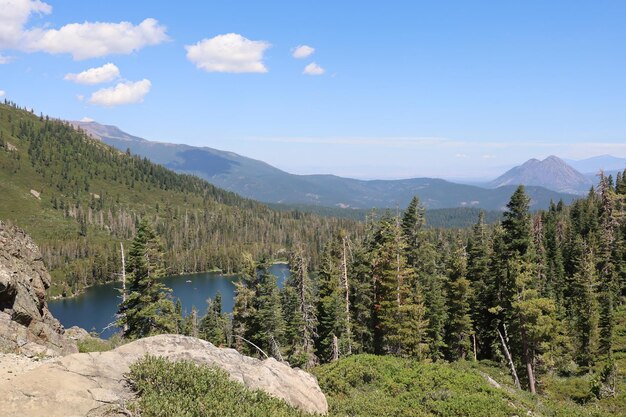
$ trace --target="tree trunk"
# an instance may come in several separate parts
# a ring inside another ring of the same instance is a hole
[[[523,355],[526,366],[530,391],[532,394],[536,394],[535,380],[532,361],[532,355],[530,354],[528,344],[526,332],[524,328],[522,322],[521,328],[520,335],[521,333],[522,343]]]
[[[515,366],[505,340],[499,328],[497,328],[498,335],[499,335],[505,356],[509,365],[510,371],[514,380],[514,385],[515,383],[516,388],[521,389],[520,382],[516,371]]]
[[[333,362],[338,360],[339,356],[339,352],[338,339],[336,335],[334,334],[333,333],[332,352],[332,357],[331,361]]]

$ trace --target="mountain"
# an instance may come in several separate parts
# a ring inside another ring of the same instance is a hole
[[[101,125],[95,122],[72,122],[100,140],[123,151],[127,150],[181,173],[193,174],[205,179],[217,186],[237,193],[243,196],[268,203],[279,204],[319,206],[360,209],[405,207],[413,196],[417,195],[428,209],[467,207],[478,207],[490,210],[503,210],[515,188],[514,184],[495,189],[454,183],[440,179],[428,178],[418,178],[399,180],[360,180],[328,175],[298,175],[287,173],[268,164],[233,153],[210,148],[149,141],[126,133],[114,126]],[[573,199],[573,195],[551,191],[544,188],[530,186],[527,191],[531,198],[534,209],[547,207],[551,200],[556,201],[562,199],[567,202]]]
[[[51,295],[76,293],[86,286],[115,279],[120,270],[120,242],[127,244],[134,234],[139,221],[148,218],[159,234],[165,249],[164,259],[170,274],[205,271],[218,268],[226,272],[237,272],[242,264],[242,253],[247,252],[257,259],[263,256],[282,258],[296,240],[307,246],[312,265],[319,260],[320,245],[341,229],[358,232],[361,226],[355,221],[318,216],[298,211],[279,211],[219,188],[195,176],[179,174],[145,159],[129,155],[88,136],[64,122],[38,116],[12,105],[0,104],[0,219],[23,228],[32,236],[41,249],[42,257],[52,276]]]
[[[568,164],[580,172],[596,176],[600,170],[604,170],[605,172],[624,171],[626,168],[626,158],[622,158],[609,155],[602,155],[576,161],[572,160],[567,160]]]
[[[593,184],[591,180],[566,163],[561,159],[555,156],[550,156],[542,161],[533,158],[521,165],[513,168],[489,183],[490,187],[494,188],[513,185],[539,186],[555,191],[574,194],[582,194],[588,191]]]

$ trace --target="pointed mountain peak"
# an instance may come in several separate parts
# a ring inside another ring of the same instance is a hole
[[[490,186],[495,188],[506,185],[530,185],[541,186],[556,191],[580,194],[586,192],[592,183],[589,179],[573,168],[560,158],[554,155],[551,155],[541,161],[535,158],[530,159],[523,164],[510,170],[490,183]]]

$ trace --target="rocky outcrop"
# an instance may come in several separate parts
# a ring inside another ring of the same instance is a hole
[[[232,349],[218,348],[208,342],[199,339],[177,335],[161,335],[138,340],[107,352],[75,354],[59,358],[14,377],[9,384],[0,383],[0,409],[5,417],[54,416],[82,416],[117,415],[133,397],[123,377],[129,370],[130,365],[147,354],[165,357],[171,360],[186,360],[221,368],[228,372],[233,379],[252,389],[260,389],[302,410],[313,413],[326,414],[328,407],[326,399],[313,376],[301,370],[294,369],[273,359],[260,360],[244,356]]]
[[[50,285],[51,279],[43,263],[39,249],[29,236],[21,229],[6,224],[0,221],[0,352],[23,354],[29,356],[53,356],[77,352],[76,344],[64,336],[64,331],[61,325],[49,312],[45,299],[46,290]]]

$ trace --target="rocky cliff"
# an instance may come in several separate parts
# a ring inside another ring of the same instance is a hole
[[[195,338],[178,335],[159,335],[135,341],[107,352],[81,353],[70,355],[50,361],[12,377],[9,384],[0,380],[0,409],[4,417],[57,416],[122,416],[126,405],[134,397],[126,383],[125,376],[129,371],[130,365],[147,354],[175,360],[189,360],[195,363],[219,367],[229,373],[231,378],[251,389],[260,389],[306,412],[326,414],[328,407],[326,399],[319,387],[315,377],[301,370],[294,369],[273,359],[260,360],[244,356],[232,349],[218,348],[208,342]]]
[[[77,352],[76,344],[64,335],[64,330],[58,321],[52,317],[45,300],[45,294],[51,279],[43,263],[39,248],[23,230],[0,221],[0,352],[21,354],[28,356],[54,356]]]

